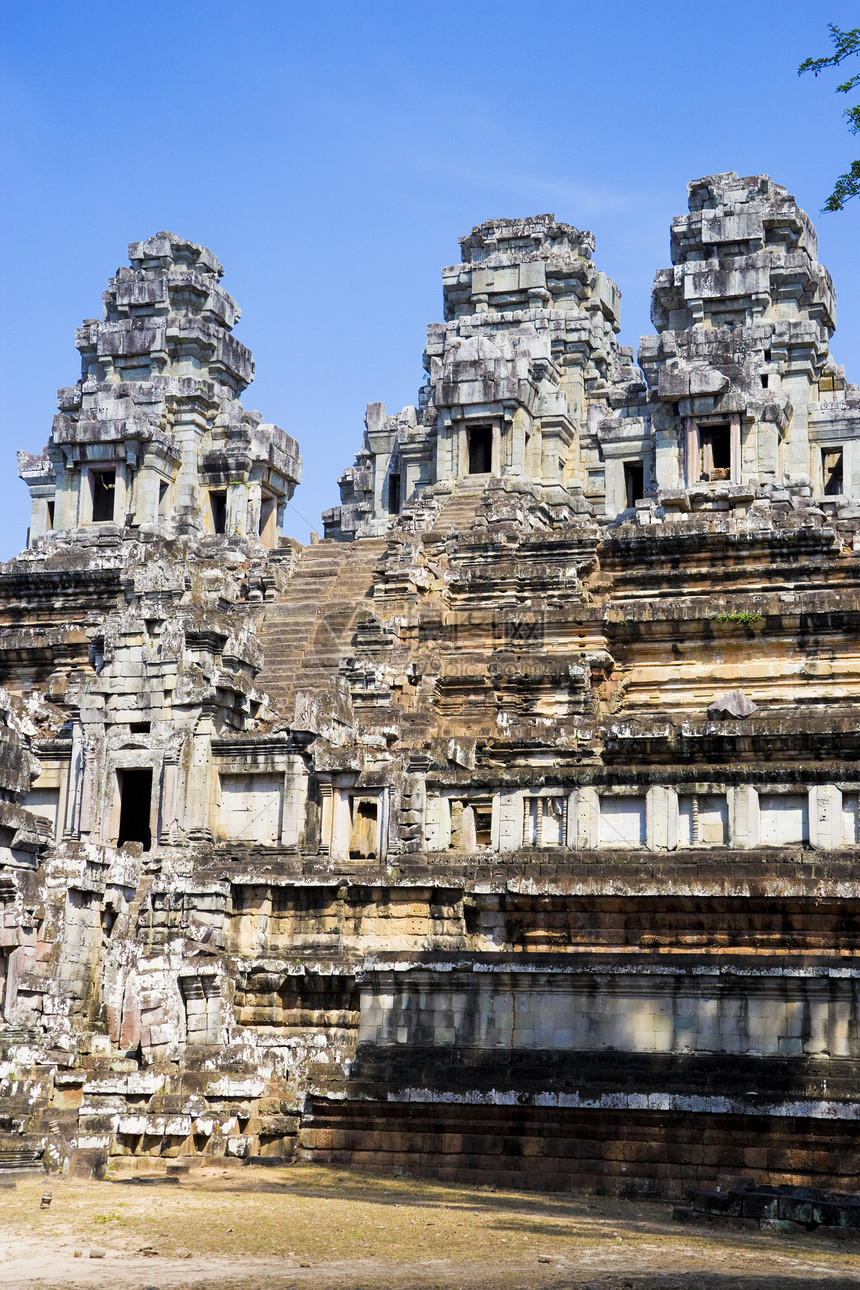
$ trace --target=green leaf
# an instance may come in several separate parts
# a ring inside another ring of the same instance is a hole
[[[798,75],[811,70],[816,77],[826,68],[839,65],[847,58],[860,52],[860,27],[844,30],[833,24],[827,25],[835,52],[829,56],[815,59],[807,58],[798,68]],[[860,161],[854,161],[849,172],[839,176],[832,192],[823,208],[827,212],[841,211],[848,200],[860,194]],[[851,133],[860,133],[860,105],[855,105],[844,111]],[[860,72],[836,87],[838,93],[849,93],[860,85]]]
[[[842,210],[846,202],[852,198],[860,195],[860,160],[853,162],[850,171],[839,177],[830,196],[822,210],[828,212],[834,212]]]

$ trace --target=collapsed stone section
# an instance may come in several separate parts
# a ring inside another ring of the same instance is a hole
[[[643,376],[616,343],[617,295],[591,262],[592,238],[549,217],[484,223],[463,241],[463,262],[445,271],[445,322],[430,330],[426,397],[394,419],[371,407],[365,448],[323,542],[261,547],[258,532],[188,533],[97,520],[40,540],[0,571],[0,711],[0,892],[5,1021],[0,1033],[1,1158],[102,1168],[110,1157],[257,1155],[388,1166],[466,1180],[656,1194],[741,1183],[852,1188],[860,1139],[860,974],[860,796],[856,645],[860,615],[860,520],[852,482],[858,394],[828,357],[833,298],[807,218],[769,178],[719,175],[692,184],[690,212],[674,223],[673,264],[654,284],[655,336],[642,341]]]
[[[243,409],[238,397],[254,377],[251,353],[230,333],[242,314],[219,284],[223,269],[209,250],[165,232],[153,238],[129,245],[130,268],[120,268],[104,294],[104,319],[87,319],[75,334],[82,365],[81,380],[61,390],[50,442],[42,455],[19,453],[19,471],[32,496],[31,545],[47,534],[96,525],[172,535],[232,534],[259,539],[263,545],[276,550],[282,533],[284,508],[301,476],[301,463],[295,441],[276,426],[264,424],[259,413]]]

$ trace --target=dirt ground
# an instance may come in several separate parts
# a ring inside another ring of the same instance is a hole
[[[20,1179],[15,1190],[0,1189],[0,1285],[5,1290],[281,1290],[559,1290],[699,1290],[803,1290],[818,1286],[836,1290],[860,1287],[860,1242],[844,1243],[802,1234],[789,1237],[674,1225],[668,1204],[472,1188],[301,1166],[196,1170],[177,1183],[159,1177],[140,1182],[127,1175],[103,1181]],[[45,1187],[53,1193],[49,1209],[40,1208]]]

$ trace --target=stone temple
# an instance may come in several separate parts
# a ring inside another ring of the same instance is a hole
[[[548,215],[486,221],[461,240],[460,262],[443,270],[444,320],[429,326],[418,405],[392,414],[375,402],[321,539],[304,547],[283,536],[283,512],[302,476],[297,441],[240,402],[254,364],[232,329],[240,316],[211,251],[167,232],[135,244],[105,293],[103,315],[77,330],[81,378],[62,390],[46,451],[18,458],[33,503],[27,550],[0,568],[0,1166],[103,1171],[115,1157],[310,1159],[459,1180],[656,1195],[749,1182],[857,1189],[860,1172],[860,393],[829,356],[836,301],[809,218],[771,178],[723,173],[689,185],[689,211],[671,223],[671,262],[653,281],[652,326],[637,355],[618,344],[620,291],[594,263],[594,237]]]

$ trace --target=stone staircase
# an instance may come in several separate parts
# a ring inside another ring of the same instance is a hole
[[[44,1156],[44,1141],[33,1135],[12,1136],[3,1134],[0,1138],[0,1175],[25,1171],[41,1170]]]
[[[452,493],[442,504],[431,530],[434,536],[451,532],[466,532],[472,527],[490,476],[466,476],[456,482]]]
[[[373,591],[374,568],[387,547],[388,537],[361,539],[349,543],[328,539],[303,548],[283,596],[268,609],[260,630],[265,664],[255,683],[269,695],[283,719],[293,717],[296,694],[324,690],[330,677],[337,674],[340,660],[352,652],[356,625],[363,612],[363,601],[369,609]]]

